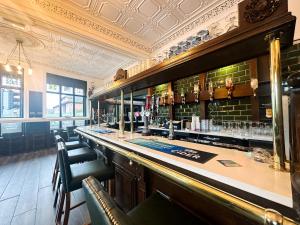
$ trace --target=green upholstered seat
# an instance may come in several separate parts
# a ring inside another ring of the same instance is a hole
[[[65,143],[67,150],[70,150],[83,147],[88,147],[88,144],[84,142],[76,141],[71,141],[69,142],[70,141],[66,142]]]
[[[83,188],[85,193],[87,204],[90,214],[92,225],[112,225],[116,224],[121,225],[207,225],[208,223],[193,215],[181,207],[170,201],[158,193],[154,193],[147,199],[136,207],[126,215],[125,213],[121,212],[107,193],[103,189],[99,182],[95,178],[89,177],[83,181]]]
[[[59,166],[61,173],[61,177],[63,188],[65,192],[71,192],[78,189],[82,187],[82,180],[89,176],[93,176],[102,181],[110,179],[114,176],[114,170],[112,166],[107,166],[102,158],[100,159],[88,162],[85,162],[81,164],[75,164],[71,165],[68,155],[68,152],[64,149],[58,151],[58,158]]]
[[[64,142],[65,145],[67,150],[71,150],[84,147],[89,147],[89,145],[85,142],[79,140],[78,142],[78,140],[74,141],[65,141],[60,135],[56,135],[54,136],[55,140],[56,143],[60,142]]]
[[[68,151],[68,155],[70,164],[74,164],[80,162],[90,161],[95,160],[97,159],[97,155],[96,152],[88,147],[82,147],[84,148],[79,148],[73,149]]]
[[[112,221],[116,222],[120,225],[135,225],[131,219],[117,207],[115,203],[105,191],[103,191],[102,187],[96,179],[92,177],[89,177],[83,181],[82,184],[85,193],[85,197],[90,216],[92,221],[91,225],[113,225]]]

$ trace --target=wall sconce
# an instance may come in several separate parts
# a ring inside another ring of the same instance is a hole
[[[163,91],[161,96],[162,100],[164,107],[166,104],[166,100],[168,95],[166,91],[164,93]]]
[[[185,94],[184,90],[182,88],[181,90],[181,95],[180,93],[181,99],[181,103],[184,104],[186,103]]]
[[[256,91],[258,87],[258,79],[256,78],[251,78],[250,85],[253,90],[253,95],[256,96]]]
[[[196,84],[194,84],[194,88],[195,102],[198,103],[199,99],[199,87],[198,83]]]
[[[213,101],[214,99],[214,89],[213,82],[211,81],[209,81],[208,86],[208,90],[210,97],[210,101]]]
[[[234,88],[233,82],[231,77],[227,77],[225,80],[225,83],[228,94],[228,99],[231,99],[232,95],[232,92]]]
[[[174,93],[175,92],[171,91],[170,96],[170,100],[172,105],[174,105]]]

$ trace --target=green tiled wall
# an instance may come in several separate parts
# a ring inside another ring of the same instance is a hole
[[[169,110],[168,106],[160,106],[159,108],[159,112],[158,117],[162,119],[163,120],[165,119],[169,119]],[[167,91],[168,87],[168,84],[160,84],[162,85],[155,86],[153,89],[153,94],[155,94],[157,96],[161,96],[163,91],[164,92]]]
[[[246,98],[227,100],[214,101],[218,107],[208,107],[208,117],[212,119],[221,120],[251,120],[251,105],[250,98],[246,96]],[[240,63],[207,72],[207,81],[206,86],[208,86],[208,82],[211,81],[214,83],[214,86],[219,86],[221,87],[225,85],[225,78],[230,77],[233,79],[234,84],[242,84],[250,82],[250,78],[249,65],[245,62]],[[200,103],[193,103],[191,104],[178,104],[174,106],[175,110],[175,120],[187,119],[191,120],[193,114],[199,116],[200,112]],[[183,89],[185,93],[193,93],[194,84],[199,83],[199,75],[196,75],[181,79],[174,82],[174,92],[180,94],[182,89]],[[154,94],[161,96],[162,91],[167,91],[167,84],[162,84],[154,88]],[[168,118],[169,114],[168,106],[161,106],[159,112],[159,117],[164,118]],[[223,81],[222,85],[219,81]]]
[[[245,97],[243,98],[228,100],[217,100],[213,102],[208,103],[208,118],[210,119],[214,119],[219,121],[238,120],[250,120],[252,119],[251,106],[251,102],[249,97]]]
[[[206,84],[208,87],[208,82],[212,81],[214,84],[214,86],[221,86],[219,87],[225,86],[225,80],[227,77],[231,77],[235,85],[236,84],[242,84],[249,83],[250,81],[250,75],[249,66],[247,62],[243,62],[241,63],[240,63],[214,70],[207,73],[207,79],[206,77],[207,84]]]
[[[297,44],[296,44],[283,51],[282,52],[282,73],[283,79],[286,79],[289,74],[288,70],[288,66],[290,67],[291,71],[295,71],[300,70],[300,43],[299,43]]]
[[[181,104],[175,105],[175,120],[187,119],[191,120],[191,118],[194,114],[198,116],[199,116],[200,112],[200,105],[196,103],[190,104]],[[174,92],[179,94],[180,95],[182,90],[186,93],[192,93],[194,89],[194,84],[200,83],[199,82],[199,75],[194,75],[196,76],[192,76],[182,79],[178,80],[174,82]]]
[[[252,115],[251,110],[251,104],[250,97],[245,97],[243,98],[235,98],[231,100],[216,100],[212,102],[208,103],[208,118],[216,120],[251,120]],[[231,77],[234,84],[244,84],[250,82],[250,75],[249,66],[246,61],[240,63],[228,66],[208,72],[206,80],[206,85],[208,88],[208,82],[212,81],[215,87],[225,87],[225,80],[227,77]]]
[[[192,93],[194,89],[194,84],[200,83],[199,82],[199,75],[196,75],[181,79],[174,82],[174,92],[180,94],[183,89],[184,93]]]

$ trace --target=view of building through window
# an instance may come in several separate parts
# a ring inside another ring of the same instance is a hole
[[[23,75],[16,75],[12,72],[8,73],[8,72],[1,71],[0,76],[0,108],[1,106],[0,114],[0,118],[18,118],[22,117],[23,105]],[[22,123],[1,123],[1,134],[8,133],[22,132]]]
[[[50,81],[47,82],[47,88],[46,103],[47,117],[55,118],[58,117],[81,117],[85,116],[86,94],[86,88],[82,88],[76,87],[76,84],[81,81],[75,80],[73,85],[69,81],[67,85],[62,82],[60,85],[59,82],[53,83]],[[56,121],[52,121],[50,124],[51,129],[56,129],[61,127],[64,128],[70,126],[77,125],[83,125],[82,121],[61,121],[63,122]],[[56,75],[56,80],[59,80]],[[61,78],[64,79],[64,77]]]

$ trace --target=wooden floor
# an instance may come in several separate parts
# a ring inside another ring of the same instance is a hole
[[[53,207],[53,202],[54,194],[52,191],[51,181],[53,168],[56,155],[54,150],[45,150],[34,153],[30,153],[9,157],[0,157],[0,225],[55,225],[55,210]],[[90,221],[86,204],[85,204],[71,211],[69,225],[81,225]],[[84,200],[82,189],[72,194],[72,205]]]

